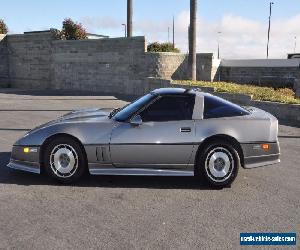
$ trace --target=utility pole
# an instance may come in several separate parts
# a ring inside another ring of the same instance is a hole
[[[170,27],[168,27],[168,43],[170,43]]]
[[[294,53],[296,53],[297,43],[297,36],[295,36],[294,39],[295,39],[294,48]]]
[[[127,0],[127,37],[132,37],[132,17],[133,13],[132,15],[133,11],[132,0]]]
[[[274,3],[275,2],[270,2],[270,6],[269,19],[268,34],[267,49],[267,60],[269,57],[269,46],[270,36],[271,22],[272,10],[272,6]]]
[[[175,48],[175,27],[174,14],[173,17],[173,48]]]
[[[196,81],[196,25],[197,5],[197,0],[190,0],[190,20],[189,39],[189,56],[188,60],[189,68],[189,76],[191,80]]]
[[[127,36],[127,25],[126,24],[122,24],[123,27],[124,25],[124,34],[126,38]]]

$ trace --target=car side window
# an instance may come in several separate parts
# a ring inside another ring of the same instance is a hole
[[[228,101],[222,99],[215,96],[205,96],[204,99],[204,119],[215,118],[228,117],[241,116],[250,114],[248,111],[239,106]]]
[[[193,111],[194,107],[195,100],[195,96],[191,95],[187,96],[162,96],[152,104],[140,113],[141,117],[144,122],[151,122],[149,121],[158,122],[171,121],[188,120],[192,120]]]

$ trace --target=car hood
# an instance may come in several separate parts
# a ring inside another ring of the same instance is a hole
[[[113,109],[114,108],[93,108],[91,109],[84,109],[76,110],[66,114],[56,120],[58,120],[61,122],[69,120],[78,120],[78,121],[82,120],[86,120],[90,118],[94,118],[107,117],[109,114]]]
[[[113,109],[114,108],[91,108],[89,109],[85,109],[75,110],[64,115],[56,119],[36,127],[28,132],[25,136],[37,131],[37,130],[57,124],[61,123],[70,122],[78,123],[85,122],[95,122],[100,123],[98,122],[104,121],[108,119],[108,116]]]
[[[110,108],[111,109],[106,108],[100,109],[95,108],[93,109],[87,109],[75,110],[47,123],[41,125],[33,129],[26,134],[15,143],[15,145],[42,145],[47,138],[52,135],[61,133],[66,134],[73,136],[77,138],[83,143],[93,143],[96,138],[103,140],[103,143],[107,143],[112,128],[114,123],[114,119],[109,119],[109,113],[114,109]],[[94,135],[97,134],[97,137]]]

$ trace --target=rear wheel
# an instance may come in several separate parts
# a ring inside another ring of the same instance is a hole
[[[48,175],[53,178],[63,183],[69,183],[77,181],[84,173],[86,168],[86,163],[83,151],[79,143],[77,143],[74,139],[67,137],[60,137],[52,140],[50,142],[47,146],[44,154],[44,158],[45,168]]]
[[[237,175],[240,163],[240,159],[236,147],[227,142],[217,140],[208,144],[200,154],[197,161],[196,172],[198,175],[202,175],[212,186],[223,187],[230,185],[233,182]]]

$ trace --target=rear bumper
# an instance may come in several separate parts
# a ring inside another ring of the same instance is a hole
[[[253,168],[255,168],[280,163],[280,154],[276,155],[267,155],[255,157],[248,158],[244,160],[244,168],[248,169]]]
[[[280,150],[279,143],[278,141],[276,142],[267,142],[247,143],[241,144],[243,150],[244,156],[244,168],[248,169],[253,168],[276,164],[280,162]],[[261,145],[266,143],[269,144],[269,150],[265,151],[267,150],[262,149]]]

